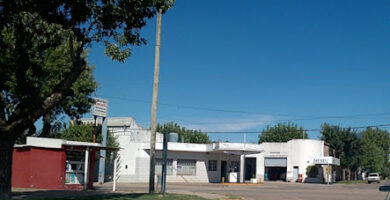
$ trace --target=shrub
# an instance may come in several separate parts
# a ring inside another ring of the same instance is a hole
[[[315,166],[308,166],[306,169],[306,175],[309,177],[317,177],[318,173],[318,169],[317,166],[313,165]]]

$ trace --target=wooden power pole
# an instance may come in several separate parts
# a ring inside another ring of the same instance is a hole
[[[156,134],[157,122],[156,124],[157,100],[158,95],[159,77],[160,54],[161,27],[162,16],[162,12],[161,7],[158,12],[157,18],[156,31],[156,37],[155,54],[154,73],[153,94],[152,98],[151,119],[151,128],[150,151],[150,163],[149,186],[149,193],[154,193],[155,189],[154,182],[155,184],[155,152]]]

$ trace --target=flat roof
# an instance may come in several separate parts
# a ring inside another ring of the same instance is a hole
[[[71,141],[62,139],[54,138],[34,137],[27,137],[26,144],[18,145],[14,145],[15,148],[31,147],[48,148],[57,149],[61,149],[65,146],[74,147],[87,147],[99,149],[104,149],[117,150],[120,148],[105,147],[103,146],[99,143],[85,142],[75,141]]]
[[[234,143],[223,143],[217,142],[219,143],[202,144],[188,143],[168,142],[168,150],[171,151],[194,152],[211,152],[234,153],[259,153],[264,151],[263,147],[261,145],[257,144]],[[156,150],[162,150],[163,148],[163,144],[161,143],[156,143]],[[144,149],[150,149],[150,144],[148,143],[143,143],[142,145]]]

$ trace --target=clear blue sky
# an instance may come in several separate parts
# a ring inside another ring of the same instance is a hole
[[[173,121],[185,126],[210,131],[261,131],[267,124],[271,125],[281,120],[290,120],[309,129],[317,129],[325,122],[345,126],[359,126],[390,123],[390,1],[275,1],[228,1],[224,0],[202,1],[177,0],[172,9],[163,16],[159,99],[158,114],[157,118],[159,123]],[[142,125],[149,127],[154,65],[155,19],[151,19],[146,27],[141,32],[148,41],[147,45],[133,48],[132,55],[125,63],[117,63],[104,56],[104,49],[102,45],[95,45],[90,51],[89,62],[96,66],[95,76],[100,85],[95,95],[109,100],[109,117],[132,116]],[[220,134],[209,134],[213,140],[243,141],[243,134]],[[247,134],[248,142],[257,142],[257,134]],[[309,138],[318,138],[319,131],[310,131]],[[336,118],[330,116],[349,116]]]

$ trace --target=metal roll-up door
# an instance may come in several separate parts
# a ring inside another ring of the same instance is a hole
[[[287,167],[287,158],[265,158],[265,167]]]

